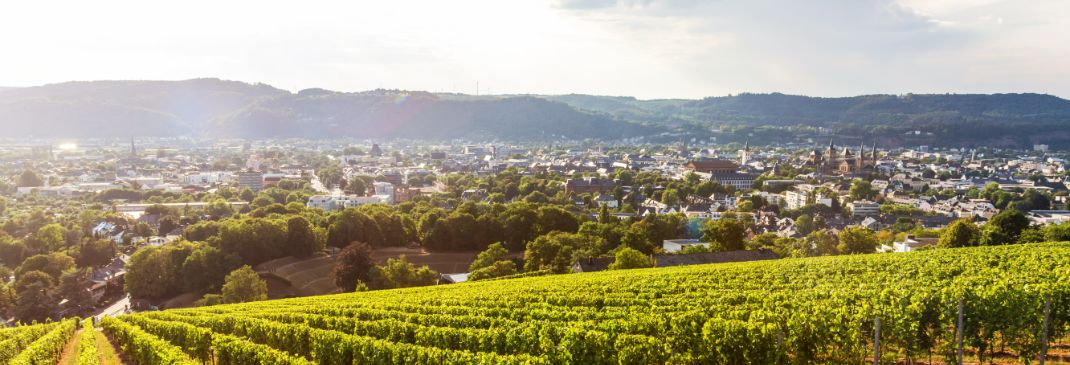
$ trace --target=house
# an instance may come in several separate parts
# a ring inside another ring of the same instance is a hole
[[[604,206],[610,209],[615,209],[619,207],[619,203],[617,199],[610,195],[606,194],[599,194],[594,200],[595,205],[599,207]]]
[[[675,253],[680,251],[688,247],[700,246],[705,247],[709,247],[710,242],[704,242],[699,239],[672,239],[668,240],[664,240],[662,248],[664,252],[669,253]]]
[[[904,239],[905,240],[893,242],[892,246],[884,245],[879,250],[885,252],[910,252],[933,245],[938,241],[938,238],[930,238],[916,237],[913,235],[907,235]]]

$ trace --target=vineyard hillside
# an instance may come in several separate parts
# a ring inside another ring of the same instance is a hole
[[[1070,243],[1035,244],[936,250],[902,254],[876,254],[572,274],[322,296],[142,313],[104,319],[100,326],[133,363],[316,364],[478,363],[485,364],[614,364],[871,363],[876,355],[881,363],[955,363],[960,336],[967,361],[1035,362],[1041,352],[1051,353],[1049,345],[1065,339],[1070,321]]]

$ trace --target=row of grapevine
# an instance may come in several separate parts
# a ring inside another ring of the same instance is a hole
[[[58,323],[49,323],[14,327],[3,332],[3,338],[0,342],[0,362],[8,363],[33,342],[53,329]]]
[[[95,365],[99,364],[99,355],[96,342],[97,338],[97,334],[93,324],[93,318],[88,318],[82,321],[82,331],[78,342],[77,353],[77,365]]]
[[[57,363],[61,356],[64,348],[73,336],[77,329],[78,321],[75,319],[69,319],[61,322],[55,326],[45,335],[37,339],[11,360],[8,364],[17,365],[49,365]]]
[[[146,332],[135,326],[111,317],[106,317],[101,322],[101,328],[120,344],[121,350],[127,358],[139,365],[190,365],[201,364],[185,354],[182,349]]]

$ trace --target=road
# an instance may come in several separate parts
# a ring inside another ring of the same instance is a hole
[[[93,316],[98,320],[106,316],[114,316],[118,315],[125,314],[130,304],[130,298],[128,294],[127,295],[108,306],[96,312]]]
[[[327,189],[315,173],[311,173],[311,187],[315,190],[328,195],[337,196],[341,196],[343,192],[340,188],[335,187],[334,189]]]

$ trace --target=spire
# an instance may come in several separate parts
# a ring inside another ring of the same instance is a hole
[[[835,148],[832,137],[831,139],[830,137],[830,141],[828,147],[829,150],[834,150]]]
[[[131,157],[135,157],[137,156],[135,144],[134,139],[134,137],[131,137],[130,144],[130,153]]]
[[[749,140],[750,139],[746,140],[743,149],[745,151],[749,151]]]
[[[878,156],[878,155],[876,147],[876,142],[874,141],[871,148],[872,160],[875,166]]]

